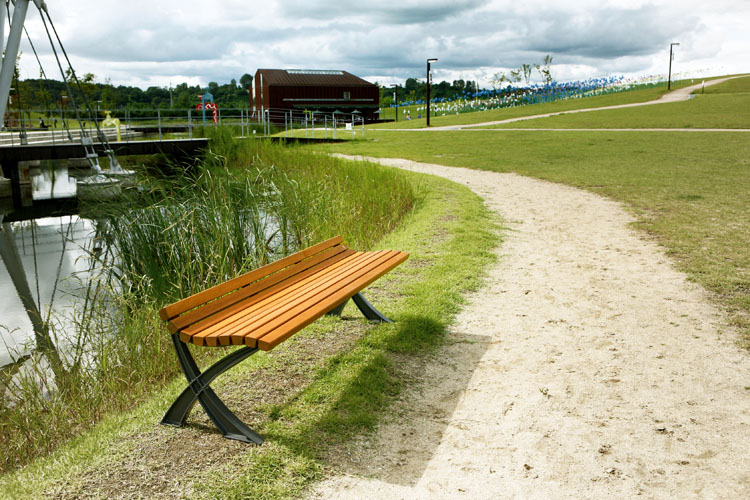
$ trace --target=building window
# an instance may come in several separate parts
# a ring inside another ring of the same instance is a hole
[[[343,98],[346,102],[347,101],[351,100],[351,92],[346,92],[346,90],[343,94]]]

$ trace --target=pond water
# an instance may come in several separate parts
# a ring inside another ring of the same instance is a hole
[[[0,368],[34,349],[34,331],[31,320],[20,298],[37,305],[43,319],[51,312],[53,330],[58,336],[56,343],[63,353],[75,338],[75,318],[71,318],[76,305],[84,305],[89,283],[93,274],[91,252],[95,242],[95,221],[77,216],[39,218],[32,221],[2,223],[3,231],[0,235],[0,249],[12,247],[12,253],[4,249],[0,263]],[[30,170],[33,200],[71,197],[76,195],[76,182],[66,168],[51,169],[43,167]],[[263,246],[286,251],[280,225],[274,216],[256,207],[240,219],[251,225],[246,228],[245,243],[251,247],[255,246],[256,237],[262,237]],[[137,217],[138,222],[146,223],[147,217]],[[269,250],[271,259],[275,256],[273,251]],[[74,175],[80,175],[81,170],[74,171]],[[252,224],[245,220],[252,219]]]
[[[33,300],[44,318],[52,308],[54,323],[63,335],[72,328],[64,313],[71,310],[71,306],[85,298],[85,283],[88,278],[91,264],[88,251],[92,245],[94,230],[92,221],[75,216],[42,218],[31,221],[4,223],[3,228],[12,232],[12,239],[5,238],[4,243],[15,247],[19,259],[2,259],[0,266],[0,366],[7,364],[15,357],[28,353],[28,347],[33,348],[33,328],[11,275],[26,280]],[[68,168],[47,169],[32,169],[32,197],[36,200],[76,196],[76,181],[68,175]]]
[[[37,200],[60,198],[66,198],[75,197],[77,193],[77,184],[76,179],[69,176],[69,172],[67,168],[41,168],[33,171],[31,178],[32,184],[32,199]]]

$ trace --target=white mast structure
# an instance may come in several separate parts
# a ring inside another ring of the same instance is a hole
[[[10,87],[14,72],[20,45],[21,38],[30,0],[15,0],[7,43],[5,43],[4,30],[5,24],[6,10],[3,5],[0,8],[0,44],[5,44],[4,47],[0,45],[0,50],[4,48],[5,52],[2,62],[2,66],[0,70],[0,118],[4,118],[9,96]],[[46,1],[42,0],[33,0],[34,4],[41,10],[47,11]],[[0,128],[4,127],[4,123],[0,123]]]
[[[4,47],[5,51],[0,70],[0,131],[4,126],[4,118],[7,107],[11,84],[20,47],[20,42],[29,5],[31,1],[36,5],[43,17],[45,12],[49,18],[49,14],[45,0],[8,0],[0,3],[0,52],[3,48],[6,11],[4,7],[12,1],[14,7],[7,42]],[[82,127],[81,132],[81,142],[86,151],[86,157],[89,161],[96,175],[85,179],[84,183],[89,184],[110,184],[114,181],[106,180],[99,175],[102,170],[99,164],[98,156],[93,147],[93,140]],[[117,175],[133,175],[132,171],[126,171],[121,168],[112,150],[108,149],[107,154],[110,159],[110,174]]]

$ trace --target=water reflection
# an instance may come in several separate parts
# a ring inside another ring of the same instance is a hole
[[[13,230],[21,268],[31,291],[31,295],[44,319],[52,307],[53,313],[68,311],[85,296],[85,281],[89,274],[90,264],[88,253],[94,234],[93,227],[90,221],[73,216],[61,218],[47,218],[29,222],[6,224]],[[14,270],[6,267],[19,264],[6,262],[0,269],[0,297],[5,297],[0,303],[0,336],[3,341],[0,345],[0,367],[11,361],[9,352],[24,353],[23,346],[33,340],[33,327],[10,275]],[[72,325],[65,325],[69,321],[60,315],[55,315],[63,323],[56,326],[64,333]]]
[[[5,232],[0,243],[7,246],[0,267],[0,367],[34,348],[34,330],[29,315],[23,305],[19,293],[24,293],[23,286],[18,287],[19,281],[25,279],[31,299],[45,321],[51,310],[55,329],[62,334],[73,331],[68,315],[74,304],[80,303],[85,294],[85,282],[89,275],[91,262],[88,256],[94,235],[93,222],[76,216],[42,218],[31,221],[3,223],[1,228]],[[31,168],[30,173],[30,187],[33,200],[41,200],[72,197],[76,195],[76,180],[69,176],[67,167],[57,168],[42,164],[40,168]]]
[[[41,200],[59,198],[66,198],[75,197],[77,192],[77,186],[76,179],[69,176],[68,168],[59,168],[43,166],[37,171],[32,171],[31,181],[32,189],[32,196],[33,200]]]

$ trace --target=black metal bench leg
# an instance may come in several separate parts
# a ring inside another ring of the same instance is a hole
[[[349,299],[346,299],[346,300],[327,313],[326,314],[326,315],[333,316],[341,316],[345,307],[348,302]]]
[[[367,301],[365,297],[359,292],[351,298],[362,313],[368,320],[385,322],[388,323],[392,323],[392,320],[386,317]]]
[[[222,433],[224,437],[249,443],[262,444],[263,438],[241,421],[234,413],[229,410],[215,393],[209,385],[217,376],[226,371],[256,352],[257,348],[246,347],[233,352],[215,363],[201,374],[186,344],[180,341],[178,335],[172,335],[173,342],[179,362],[188,381],[188,386],[178,397],[162,419],[162,424],[179,427],[183,425],[190,411],[197,400],[217,427]]]

